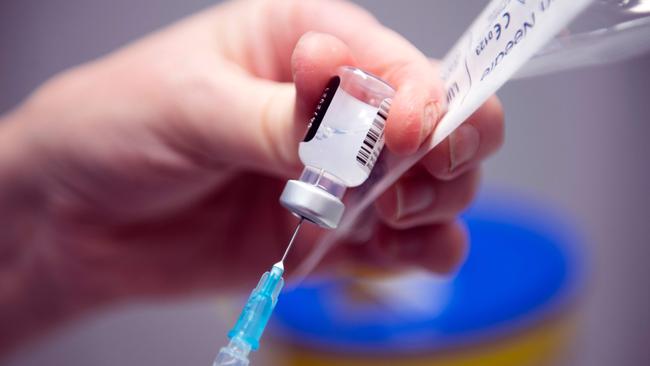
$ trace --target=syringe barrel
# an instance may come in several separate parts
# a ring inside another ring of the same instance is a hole
[[[265,272],[258,284],[249,297],[236,324],[231,330],[227,336],[232,340],[237,339],[249,344],[252,350],[258,349],[260,339],[276,304],[279,293],[281,291],[284,282],[282,276],[283,270],[278,267],[273,266],[270,272]]]

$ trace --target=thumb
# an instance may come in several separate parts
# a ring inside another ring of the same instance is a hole
[[[237,121],[251,121],[250,131],[244,134],[238,145],[238,158],[242,163],[278,176],[293,176],[299,173],[301,166],[298,156],[298,144],[305,134],[308,123],[328,82],[340,65],[354,65],[348,46],[336,38],[326,34],[310,32],[302,36],[295,46],[292,57],[292,72],[295,84],[281,83],[248,77],[243,89],[247,100],[255,100],[254,107],[243,109]]]

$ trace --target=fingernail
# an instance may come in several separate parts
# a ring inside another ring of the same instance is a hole
[[[433,205],[435,194],[433,186],[427,182],[421,181],[411,181],[407,186],[402,183],[397,183],[396,187],[397,203],[397,212],[396,219],[398,219],[424,211]]]
[[[477,129],[471,123],[464,123],[455,130],[450,137],[450,165],[449,170],[452,172],[463,164],[471,160],[476,154],[478,150],[480,141],[480,135]]]
[[[438,103],[434,101],[429,101],[425,106],[423,112],[423,122],[421,132],[421,140],[423,139],[431,133],[438,121],[440,108]]]

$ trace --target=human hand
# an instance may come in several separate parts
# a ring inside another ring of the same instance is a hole
[[[26,194],[35,213],[33,243],[22,246],[58,285],[92,305],[137,295],[163,295],[216,288],[252,279],[280,257],[296,220],[277,201],[286,179],[297,177],[301,168],[296,149],[323,88],[338,65],[354,65],[380,76],[397,88],[386,128],[386,148],[397,154],[412,154],[432,131],[444,110],[444,95],[435,65],[403,38],[384,27],[363,10],[344,2],[294,0],[290,1],[239,1],[212,8],[141,40],[109,56],[71,70],[49,81],[8,117],[0,132],[11,137],[11,146],[21,151],[15,174],[31,188]],[[472,199],[478,183],[478,164],[503,143],[503,119],[499,102],[493,97],[449,138],[431,152],[378,200],[376,212],[381,222],[364,246],[354,246],[353,256],[345,245],[338,246],[338,256],[382,265],[417,264],[438,272],[451,271],[464,257],[466,236],[456,216]],[[307,224],[289,261],[300,259],[323,231]]]

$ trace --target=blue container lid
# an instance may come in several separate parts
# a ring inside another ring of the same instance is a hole
[[[442,304],[429,301],[431,311],[412,311],[411,304],[404,302],[401,310],[382,302],[359,301],[359,294],[351,294],[349,287],[351,278],[328,278],[306,282],[281,294],[273,320],[272,332],[277,336],[306,347],[347,352],[367,352],[387,354],[422,352],[478,340],[483,337],[510,331],[538,322],[543,317],[564,307],[576,291],[580,269],[576,248],[578,241],[574,231],[569,228],[563,216],[529,200],[515,199],[511,193],[501,194],[484,194],[463,217],[469,229],[471,241],[469,256],[457,275],[444,281],[439,278],[417,283],[411,291],[417,296],[445,299]]]

